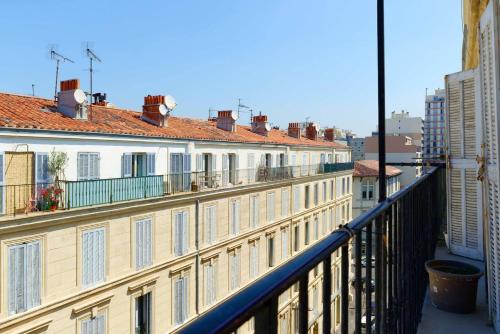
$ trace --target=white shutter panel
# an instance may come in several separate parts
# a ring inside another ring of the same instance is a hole
[[[130,153],[124,153],[122,157],[122,177],[131,177],[132,175],[132,154]]]
[[[446,76],[447,112],[447,126],[450,169],[447,174],[448,184],[447,200],[448,206],[448,233],[450,249],[455,254],[476,259],[483,259],[482,232],[482,187],[481,182],[477,180],[478,170],[477,155],[481,155],[481,98],[479,94],[479,74],[475,69]]]
[[[175,234],[174,241],[174,254],[177,256],[182,255],[181,243],[182,241],[182,213],[177,213],[175,214],[174,229],[174,236]]]
[[[188,238],[189,234],[188,223],[188,213],[187,211],[183,211],[182,216],[182,240],[183,248],[182,250],[183,254],[187,253],[188,249],[188,244],[189,240]]]
[[[98,237],[98,277],[97,281],[99,282],[103,282],[104,281],[105,273],[105,248],[104,233],[104,229],[99,229],[97,233]]]
[[[182,282],[182,289],[183,287],[182,296],[182,321],[185,321],[188,317],[188,281],[187,277],[183,277]]]
[[[152,246],[153,248],[152,241],[152,221],[153,220],[150,219],[146,220],[146,238],[145,242],[146,246],[146,265],[151,265],[152,263]]]
[[[141,219],[141,221],[136,222],[136,268],[138,269],[142,268],[144,264],[143,259],[143,252],[144,244],[143,246],[144,228],[144,223]]]
[[[36,241],[30,243],[26,245],[26,304],[27,302],[26,308],[29,309],[34,307],[40,305],[40,289],[41,285],[40,276],[40,241]]]
[[[156,154],[154,153],[147,153],[147,175],[150,176],[155,175],[156,171],[155,164],[156,166]]]
[[[182,303],[183,283],[182,278],[180,278],[175,281],[174,294],[174,302],[175,300],[174,307],[174,311],[175,323],[178,324],[182,323],[182,313],[183,315],[182,306],[183,308]]]
[[[18,295],[24,292],[20,289],[21,287],[19,281],[20,275],[19,271],[24,269],[24,264],[20,258],[21,248],[24,246],[13,246],[9,247],[8,274],[8,314],[14,314],[18,312]]]
[[[203,156],[202,154],[197,154],[196,157],[196,169],[198,172],[202,172],[204,171]]]

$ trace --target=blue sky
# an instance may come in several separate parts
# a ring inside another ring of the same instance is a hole
[[[127,1],[91,0],[84,1],[5,1],[0,6],[0,35],[3,51],[0,56],[0,91],[31,94],[31,83],[35,84],[36,96],[51,97],[53,93],[55,65],[47,55],[48,46],[56,43],[60,52],[75,60],[75,64],[64,64],[60,73],[63,79],[79,77],[84,89],[89,90],[88,61],[83,55],[82,44],[88,40],[104,63],[97,64],[94,79],[94,91],[108,92],[108,100],[121,107],[140,110],[145,94],[172,94],[178,101],[177,116],[207,118],[209,106],[216,109],[235,109],[238,97],[257,112],[268,114],[271,122],[284,128],[292,121],[302,121],[309,117],[324,126],[336,126],[353,130],[360,135],[368,135],[376,126],[377,99],[376,54],[376,1],[288,0],[218,1]],[[460,0],[430,0],[408,1],[386,0],[386,63],[387,115],[393,110],[404,109],[415,115],[423,115],[425,88],[443,87],[443,75],[461,70],[461,21]],[[243,114],[241,122],[247,122],[249,115]]]

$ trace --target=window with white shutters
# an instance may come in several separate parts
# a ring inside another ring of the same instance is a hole
[[[304,241],[305,245],[308,245],[310,241],[310,226],[309,221],[305,221],[304,228]]]
[[[100,161],[99,153],[78,153],[77,170],[78,171],[77,176],[78,180],[88,180],[99,179],[99,159]]]
[[[299,185],[295,185],[293,188],[293,203],[294,203],[293,207],[294,213],[298,213],[300,210],[300,187]]]
[[[294,252],[298,252],[300,249],[300,228],[299,224],[295,224],[294,227],[293,237],[294,241],[293,242]]]
[[[147,174],[148,176],[155,175],[156,171],[156,154],[154,153],[147,153],[147,160],[146,164]]]
[[[89,287],[99,283],[104,282],[105,278],[105,228],[98,228],[95,229],[84,231],[82,235],[82,283],[84,287]]]
[[[267,206],[266,210],[267,214],[267,222],[270,223],[274,222],[275,218],[275,193],[273,192],[269,192],[271,193],[267,193]]]
[[[289,216],[290,209],[289,211],[290,203],[290,193],[288,188],[284,188],[282,189],[281,202],[281,215],[284,219],[285,218]]]
[[[208,244],[213,244],[216,240],[216,235],[217,227],[216,229],[217,218],[216,213],[217,209],[216,205],[212,205],[205,208],[205,242]]]
[[[205,298],[205,305],[209,305],[213,304],[216,300],[216,285],[217,279],[216,274],[215,261],[208,261],[204,266],[205,290],[204,288]]]
[[[270,235],[267,240],[267,247],[268,257],[267,261],[268,267],[273,267],[275,263],[275,258],[274,251],[275,253],[274,246],[274,235]]]
[[[324,210],[322,212],[322,235],[325,235],[327,232],[327,212],[328,211]]]
[[[250,196],[250,228],[255,228],[258,226],[259,222],[259,196],[257,195],[252,195],[254,196]]]
[[[258,276],[259,272],[259,260],[258,243],[259,242],[255,241],[254,242],[250,244],[250,248],[249,255],[250,256],[249,263],[250,267],[249,268],[249,274],[251,279],[255,278]]]
[[[235,235],[239,234],[240,228],[240,201],[236,199],[237,200],[231,200],[230,203],[230,222],[229,220],[230,226],[230,233],[231,235]]]
[[[289,229],[287,228],[285,228],[281,230],[281,256],[282,260],[286,260],[289,256]]]
[[[40,305],[41,293],[41,252],[40,241],[34,241],[32,242],[19,244],[8,247],[8,283],[7,287],[8,293],[8,311],[9,315],[20,313]]]
[[[188,224],[188,211],[180,211],[175,214],[174,224],[174,233],[175,237],[174,244],[174,255],[179,256],[186,254],[188,251],[188,237],[189,233]]]
[[[174,324],[178,325],[182,324],[188,317],[188,276],[182,276],[174,280],[173,304],[174,318]]]
[[[308,209],[310,205],[310,187],[309,185],[305,185],[304,190],[304,196],[305,196],[304,200],[305,204],[305,208]]]
[[[136,268],[138,270],[151,265],[152,263],[152,218],[137,220],[135,224],[136,230]]]
[[[332,231],[334,230],[334,219],[335,221],[334,212],[334,208],[330,208],[329,211],[329,230]]]
[[[234,290],[238,288],[240,285],[241,270],[240,269],[240,254],[238,250],[234,250],[230,253],[229,258],[229,263],[230,269],[229,267],[230,281],[230,290]]]
[[[48,169],[49,154],[47,153],[36,153],[36,163],[35,161],[36,169],[36,179],[35,181],[37,184],[42,183],[50,183],[50,175]]]
[[[314,185],[314,205],[317,206],[319,202],[319,185],[320,184],[316,183]]]
[[[318,240],[319,238],[319,220],[317,214],[314,218],[314,226],[313,224],[314,232],[314,240]]]
[[[326,202],[327,200],[327,183],[325,180],[323,183],[322,194],[322,198],[323,202]]]
[[[106,315],[102,314],[101,315],[81,321],[81,334],[104,334],[106,333],[105,328],[105,316]]]

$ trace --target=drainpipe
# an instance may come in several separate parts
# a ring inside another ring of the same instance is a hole
[[[200,202],[198,198],[196,201],[195,208],[195,247],[196,251],[195,262],[195,312],[198,316],[199,312],[199,258],[199,206]]]

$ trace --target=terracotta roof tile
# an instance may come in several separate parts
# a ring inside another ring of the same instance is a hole
[[[358,177],[378,176],[379,171],[378,160],[361,160],[355,162],[353,176]],[[395,176],[401,174],[402,172],[401,170],[395,167],[391,166],[386,166],[386,176]]]
[[[53,100],[35,97],[4,93],[0,93],[0,127],[8,128],[50,130],[73,132],[81,132],[111,134],[118,134],[165,138],[236,142],[294,145],[319,147],[342,148],[346,149],[346,146],[338,143],[321,140],[313,141],[303,137],[299,139],[291,137],[284,131],[272,129],[266,137],[252,132],[250,126],[238,125],[236,132],[230,132],[216,128],[216,122],[188,118],[170,117],[168,126],[163,128],[150,124],[140,119],[140,112],[110,107],[92,105],[92,121],[78,120],[67,117],[57,111]]]

